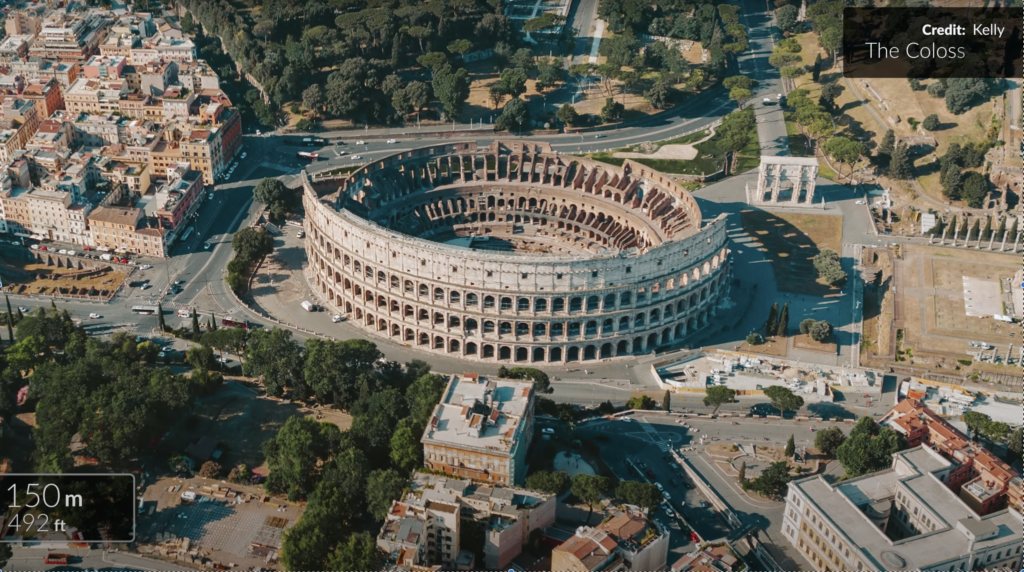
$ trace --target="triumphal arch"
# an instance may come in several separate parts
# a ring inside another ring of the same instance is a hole
[[[767,204],[810,205],[814,203],[815,185],[819,163],[816,158],[776,156],[762,156],[759,169],[757,187],[752,193],[748,187],[748,203],[755,205]]]

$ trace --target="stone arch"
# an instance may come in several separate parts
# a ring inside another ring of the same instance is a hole
[[[428,345],[430,340],[429,339],[429,335],[426,333],[421,333],[420,335],[420,339],[419,341],[420,345]]]
[[[467,318],[465,321],[465,329],[470,331],[478,328],[478,321],[474,318]]]
[[[652,349],[658,345],[658,333],[651,333],[648,337],[647,342],[647,346],[649,350]]]
[[[466,355],[477,355],[477,344],[473,342],[467,342],[466,344],[465,351]]]
[[[461,294],[457,291],[452,290],[449,295],[449,302],[452,304],[459,304],[461,301]]]
[[[640,337],[635,337],[632,343],[632,353],[636,354],[643,352],[643,339]]]
[[[579,355],[580,351],[579,347],[575,346],[570,346],[567,350],[567,357],[566,361],[569,362],[579,361]]]
[[[459,340],[455,339],[451,339],[449,343],[449,352],[454,353],[458,353],[461,349],[461,345]]]
[[[597,349],[595,345],[591,344],[586,346],[583,351],[583,360],[592,360],[597,358]]]
[[[495,355],[494,346],[490,344],[485,344],[482,348],[482,352],[481,354],[483,358],[494,358]]]
[[[534,302],[534,312],[542,312],[547,310],[547,300],[543,298],[537,298]]]
[[[440,336],[435,336],[434,341],[434,348],[437,349],[444,349],[445,347],[445,341],[444,337]]]
[[[615,355],[617,356],[628,355],[628,344],[627,340],[620,340],[616,346],[616,351]]]
[[[533,350],[532,362],[541,362],[545,361],[545,351],[543,347],[535,347]],[[533,201],[533,199],[530,200]]]
[[[414,330],[410,328],[406,328],[404,337],[405,341],[414,341],[415,339],[415,334]]]
[[[600,349],[600,358],[609,358],[613,356],[613,347],[611,343],[603,343]]]
[[[549,352],[549,362],[557,362],[561,361],[562,357],[562,347],[552,347]]]
[[[498,353],[498,360],[510,360],[512,356],[512,349],[508,346],[500,346]]]

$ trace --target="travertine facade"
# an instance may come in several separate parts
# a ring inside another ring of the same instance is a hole
[[[332,311],[346,315],[369,331],[405,344],[470,359],[562,363],[644,353],[682,339],[708,324],[721,297],[727,296],[730,279],[725,216],[704,222],[693,198],[673,181],[647,167],[627,161],[621,168],[556,153],[546,144],[509,141],[479,149],[475,143],[455,143],[412,150],[378,160],[339,180],[339,192],[318,198],[309,179],[304,182],[308,261],[307,280]]]

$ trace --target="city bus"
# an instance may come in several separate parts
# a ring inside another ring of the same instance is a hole
[[[317,146],[323,146],[325,142],[323,139],[317,138],[302,138],[302,145],[312,147]]]
[[[305,152],[297,152],[297,158],[301,160],[307,160],[313,162],[317,160],[319,156],[319,153]]]
[[[235,327],[243,329],[249,329],[248,323],[244,320],[236,320],[232,317],[222,318],[221,323],[222,325],[228,327]]]
[[[159,313],[159,308],[156,306],[133,306],[131,310],[133,314],[146,315],[151,315]]]
[[[184,243],[185,242],[193,235],[195,231],[195,227],[194,226],[190,226],[180,238],[180,242]]]

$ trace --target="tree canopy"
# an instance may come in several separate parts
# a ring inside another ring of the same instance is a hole
[[[772,385],[764,390],[764,394],[770,399],[773,406],[783,412],[791,410],[792,411],[798,410],[804,403],[802,397],[794,394],[791,390],[786,387],[778,385]]]

